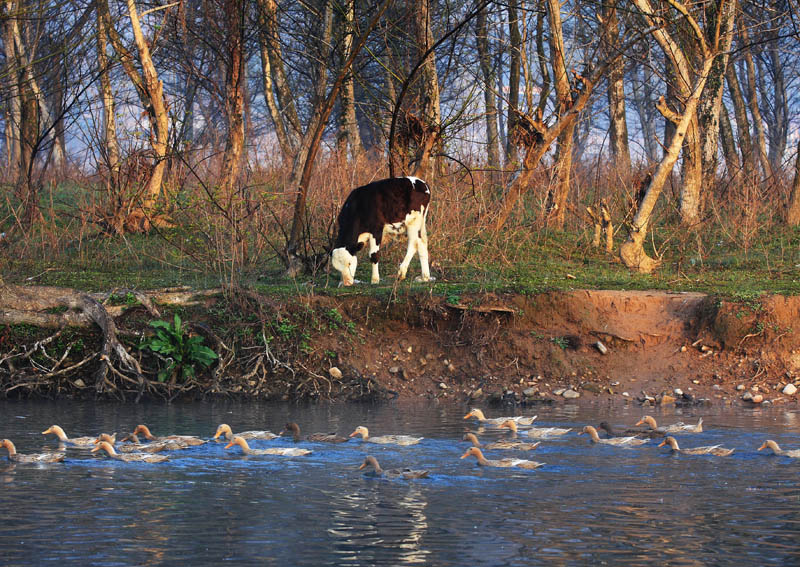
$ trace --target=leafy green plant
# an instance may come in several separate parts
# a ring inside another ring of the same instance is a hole
[[[158,382],[164,382],[177,374],[184,381],[195,376],[196,367],[208,368],[219,356],[211,349],[203,345],[203,336],[189,336],[178,314],[175,314],[173,323],[158,320],[149,323],[155,330],[155,334],[145,339],[140,346],[140,348],[149,350],[166,358],[168,363],[158,374]]]
[[[566,337],[553,337],[550,339],[552,343],[564,350],[569,346],[569,343]]]

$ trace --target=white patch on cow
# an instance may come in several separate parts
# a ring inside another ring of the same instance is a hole
[[[333,250],[331,254],[331,265],[342,274],[342,284],[346,286],[353,285],[355,282],[355,275],[357,263],[357,259],[355,255],[350,254],[344,246]]]
[[[412,187],[416,182],[420,182],[424,184],[425,184],[426,188],[425,193],[430,193],[430,191],[428,187],[427,189],[427,184],[422,180],[416,177],[412,176],[407,176],[406,178],[410,180],[412,184]]]

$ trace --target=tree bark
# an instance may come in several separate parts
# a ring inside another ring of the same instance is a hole
[[[359,154],[363,152],[363,146],[357,122],[355,107],[354,74],[351,66],[343,83],[340,98],[341,109],[338,141],[341,149],[353,159]],[[351,54],[355,24],[355,0],[347,0],[346,3],[343,24],[344,28],[342,54],[342,59],[347,60]]]
[[[558,149],[555,167],[555,181],[551,183],[551,187],[548,193],[547,206],[548,223],[562,230],[565,220],[566,204],[570,186],[570,178],[573,152],[574,128],[574,121],[564,127],[558,138]],[[551,61],[557,101],[557,113],[559,117],[568,111],[573,104],[564,48],[562,26],[559,0],[547,0],[548,19],[550,30],[550,43]]]
[[[720,139],[724,157],[729,177],[732,178],[737,177],[741,170],[741,164],[736,147],[736,142],[727,108],[724,104],[721,106],[720,121]]]
[[[772,177],[772,169],[768,157],[766,146],[766,139],[764,129],[764,124],[758,102],[758,90],[756,87],[756,75],[752,55],[748,32],[745,26],[740,26],[740,35],[744,44],[743,53],[747,75],[747,93],[752,119],[756,134],[755,141],[755,153],[764,173],[765,177]]]
[[[3,40],[6,68],[4,75],[4,80],[8,89],[8,101],[9,109],[5,123],[8,163],[10,175],[9,182],[17,184],[27,172],[23,169],[21,135],[22,113],[22,102],[20,84],[19,64],[14,44],[14,29],[11,22],[17,15],[8,10],[14,6],[6,1],[4,5]]]
[[[752,139],[750,133],[749,123],[746,104],[742,93],[740,84],[736,70],[736,65],[731,61],[726,71],[726,81],[733,106],[736,125],[737,139],[740,148],[745,177],[749,177],[755,168],[756,159],[753,149]]]
[[[115,119],[116,111],[110,76],[110,67],[109,58],[107,53],[108,33],[103,19],[98,12],[97,17],[97,50],[98,64],[100,75],[99,79],[101,96],[103,107],[103,137],[104,153],[111,176],[116,178],[119,174],[120,162],[120,156]]]
[[[507,7],[509,31],[509,55],[510,59],[509,68],[507,132],[506,159],[507,163],[514,163],[518,161],[518,152],[513,133],[516,127],[517,117],[519,110],[519,98],[521,54],[521,35],[519,27],[518,6],[518,0],[509,0]]]
[[[491,53],[488,32],[488,10],[482,10],[476,17],[476,40],[478,53],[484,84],[483,92],[484,96],[487,161],[488,169],[493,170],[499,169],[500,164],[499,143],[497,117],[497,107],[494,89],[495,89],[496,78]]]
[[[630,177],[631,165],[626,114],[624,79],[625,61],[618,57],[609,69],[608,83],[609,121],[610,126],[609,133],[611,152],[614,167],[622,180],[626,180]],[[619,24],[617,16],[616,0],[604,0],[603,5],[603,14],[608,24],[608,31],[606,44],[604,50],[606,57],[613,56],[619,44]]]
[[[424,132],[421,147],[417,151],[417,166],[414,174],[432,184],[434,176],[434,161],[433,150],[439,146],[441,126],[440,92],[438,82],[438,75],[435,63],[435,52],[426,53],[434,43],[429,8],[429,0],[415,0],[413,5],[414,15],[414,29],[418,58],[423,60],[420,70],[421,77],[420,94]]]
[[[220,185],[223,197],[230,202],[234,196],[243,158],[245,141],[245,128],[244,117],[245,95],[244,87],[246,82],[244,44],[244,25],[245,13],[243,0],[228,0],[224,3],[226,16],[225,27],[225,111],[227,123],[227,137],[222,162]]]
[[[786,211],[786,222],[788,226],[793,227],[800,225],[800,142],[798,142],[797,153],[795,160],[795,173],[789,200]]]

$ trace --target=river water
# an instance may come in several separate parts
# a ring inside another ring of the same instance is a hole
[[[706,432],[678,437],[684,447],[722,443],[737,450],[731,457],[672,455],[652,442],[636,449],[591,445],[585,437],[570,433],[529,453],[487,451],[488,458],[527,457],[547,464],[535,471],[478,467],[473,459],[458,459],[468,445],[461,440],[465,427],[477,428],[463,420],[465,406],[425,403],[300,405],[243,403],[137,404],[1,401],[0,436],[12,439],[23,454],[54,446],[54,437],[43,438],[40,432],[57,422],[72,436],[129,431],[138,423],[148,424],[155,434],[196,434],[210,438],[220,422],[238,429],[281,429],[288,419],[297,421],[306,433],[335,431],[346,436],[358,425],[368,425],[372,434],[401,433],[425,437],[420,444],[408,447],[369,445],[353,439],[343,444],[302,443],[314,453],[304,457],[244,456],[215,442],[171,454],[168,463],[152,465],[116,462],[71,448],[65,463],[49,465],[12,465],[0,454],[0,566],[23,566],[55,562],[73,565],[246,565],[510,565],[621,565],[800,564],[800,460],[765,455],[755,451],[765,438],[776,439],[784,449],[800,447],[800,413],[792,408],[744,409],[703,408],[702,413],[653,414],[664,424],[704,416]],[[525,415],[538,414],[537,424],[577,427],[603,420],[633,426],[643,409],[628,406],[564,405],[517,411]],[[431,478],[411,481],[370,478],[357,470],[367,453],[377,456],[383,468],[406,467],[429,469]],[[290,446],[290,439],[252,442],[253,447]],[[501,435],[488,428],[481,438],[486,442]],[[489,418],[511,411],[487,410]]]

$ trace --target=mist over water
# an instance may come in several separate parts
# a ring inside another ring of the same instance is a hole
[[[572,432],[557,440],[547,440],[534,452],[487,451],[487,458],[522,457],[547,463],[536,471],[477,467],[473,459],[459,459],[468,445],[461,439],[465,429],[477,430],[477,423],[462,420],[467,406],[426,403],[304,405],[241,403],[139,404],[4,401],[0,403],[0,437],[12,438],[21,454],[56,446],[40,432],[56,422],[71,436],[129,432],[139,423],[148,424],[155,434],[194,434],[210,438],[220,423],[229,423],[235,431],[266,428],[278,433],[288,420],[298,421],[304,434],[333,431],[347,436],[358,425],[367,425],[372,435],[395,433],[425,436],[421,444],[405,447],[365,444],[353,438],[345,444],[300,443],[314,452],[303,458],[245,456],[217,442],[170,453],[170,462],[154,465],[123,463],[91,455],[87,450],[69,449],[66,463],[40,466],[9,463],[0,456],[0,565],[30,565],[53,561],[85,565],[218,565],[224,562],[265,565],[563,565],[722,564],[783,565],[800,563],[799,461],[755,452],[765,438],[775,439],[784,448],[800,448],[800,416],[792,409],[701,408],[694,413],[653,414],[662,424],[704,418],[705,433],[677,437],[684,447],[718,444],[737,449],[731,457],[671,455],[654,441],[636,449],[599,446]],[[644,411],[633,406],[563,405],[513,410],[485,408],[488,417],[513,414],[538,415],[538,426],[580,427],[604,420],[631,427]],[[429,479],[407,481],[372,478],[357,470],[367,453],[376,456],[385,469],[399,467],[430,470]],[[291,438],[250,443],[255,448],[292,445]],[[485,443],[505,434],[488,428],[480,436]]]

